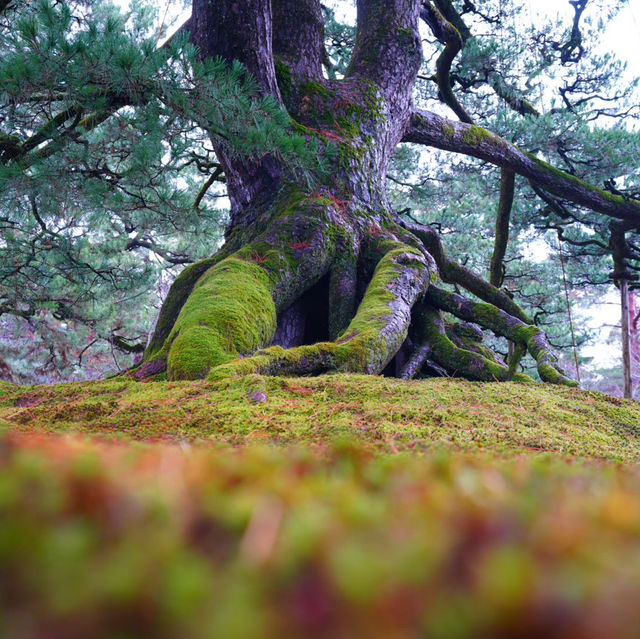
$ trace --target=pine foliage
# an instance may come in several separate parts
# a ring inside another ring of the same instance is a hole
[[[284,160],[294,176],[312,182],[315,172],[324,170],[321,152],[293,130],[288,115],[273,98],[261,96],[255,82],[239,62],[230,66],[221,60],[198,61],[197,52],[181,32],[160,47],[154,6],[135,2],[127,14],[108,2],[60,2],[41,0],[6,8],[0,15],[0,321],[6,334],[36,335],[24,348],[11,347],[4,355],[20,370],[20,361],[47,334],[55,355],[44,368],[70,375],[86,343],[79,333],[111,350],[115,336],[141,337],[140,326],[150,326],[162,293],[162,283],[175,277],[175,267],[212,254],[220,243],[225,215],[221,171],[213,152],[212,141],[224,145],[228,152],[251,159],[272,153]],[[147,310],[141,314],[123,310],[135,306]],[[61,353],[74,352],[68,363]],[[55,380],[46,373],[41,381]]]

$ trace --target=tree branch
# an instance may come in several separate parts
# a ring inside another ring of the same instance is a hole
[[[462,19],[448,0],[439,0],[434,4],[429,0],[424,0],[420,16],[429,26],[436,37],[446,45],[436,62],[436,77],[441,98],[454,112],[463,123],[474,124],[473,118],[459,101],[453,91],[450,73],[452,62],[464,46],[471,34]],[[510,215],[513,203],[515,178],[515,174],[510,170],[502,168],[500,198],[497,212],[495,240],[490,269],[490,280],[492,285],[499,287],[504,277],[504,267],[503,263],[509,236]],[[451,20],[447,19],[435,4],[442,7]]]
[[[510,219],[514,196],[515,184],[515,175],[511,170],[503,169],[501,173],[500,198],[496,218],[496,225],[494,247],[490,263],[490,283],[494,286],[501,287],[504,277],[504,267],[503,263],[509,238]]]
[[[282,104],[282,100],[276,79],[272,46],[272,0],[245,0],[241,3],[234,0],[193,0],[192,7],[191,33],[194,44],[199,48],[202,58],[210,58],[221,57],[231,64],[235,59],[244,64],[250,74],[258,82],[264,94],[269,94]]]
[[[447,258],[443,247],[437,232],[431,227],[408,222],[398,218],[398,224],[418,237],[423,243],[426,249],[436,262],[442,280],[447,283],[458,284],[481,299],[503,310],[527,324],[532,324],[531,320],[521,308],[504,292],[478,276],[468,269]]]
[[[422,49],[418,29],[419,3],[415,0],[357,0],[357,37],[351,61],[345,76],[364,76],[377,84],[388,99],[397,101],[399,96],[409,96],[422,60]]]
[[[421,17],[429,26],[436,38],[446,45],[436,61],[436,78],[441,99],[451,108],[462,122],[473,123],[472,117],[458,100],[453,91],[450,72],[453,61],[464,46],[464,39],[454,25],[446,19],[435,5],[428,0],[424,0],[421,12]]]
[[[484,128],[450,120],[431,112],[423,111],[413,113],[408,129],[403,138],[403,142],[417,143],[478,158],[503,168],[509,169],[533,181],[544,190],[554,194],[599,213],[640,225],[640,201],[634,200],[609,193],[558,169]]]

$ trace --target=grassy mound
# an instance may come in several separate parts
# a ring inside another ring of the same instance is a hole
[[[524,637],[632,637],[640,620],[640,476],[638,472],[640,405],[592,393],[533,385],[479,384],[449,380],[410,383],[371,377],[333,376],[315,379],[264,379],[257,376],[225,383],[136,383],[124,380],[60,386],[0,389],[0,635],[19,639],[35,637],[170,637],[250,639],[278,637],[387,638]]]

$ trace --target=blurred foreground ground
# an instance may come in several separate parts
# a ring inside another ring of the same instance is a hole
[[[640,405],[597,394],[537,385],[479,384],[450,380],[411,383],[370,377],[333,376],[316,379],[247,379],[221,383],[140,384],[124,380],[51,387],[0,387],[0,636],[19,639],[165,637],[252,639],[265,637],[400,638],[429,637],[636,637],[640,621],[640,445]]]

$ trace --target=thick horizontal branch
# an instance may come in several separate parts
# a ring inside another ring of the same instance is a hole
[[[640,201],[633,200],[607,192],[558,169],[484,128],[447,119],[431,112],[421,111],[413,114],[403,141],[421,144],[474,157],[513,171],[533,181],[543,189],[594,211],[615,218],[628,221],[640,226]]]

